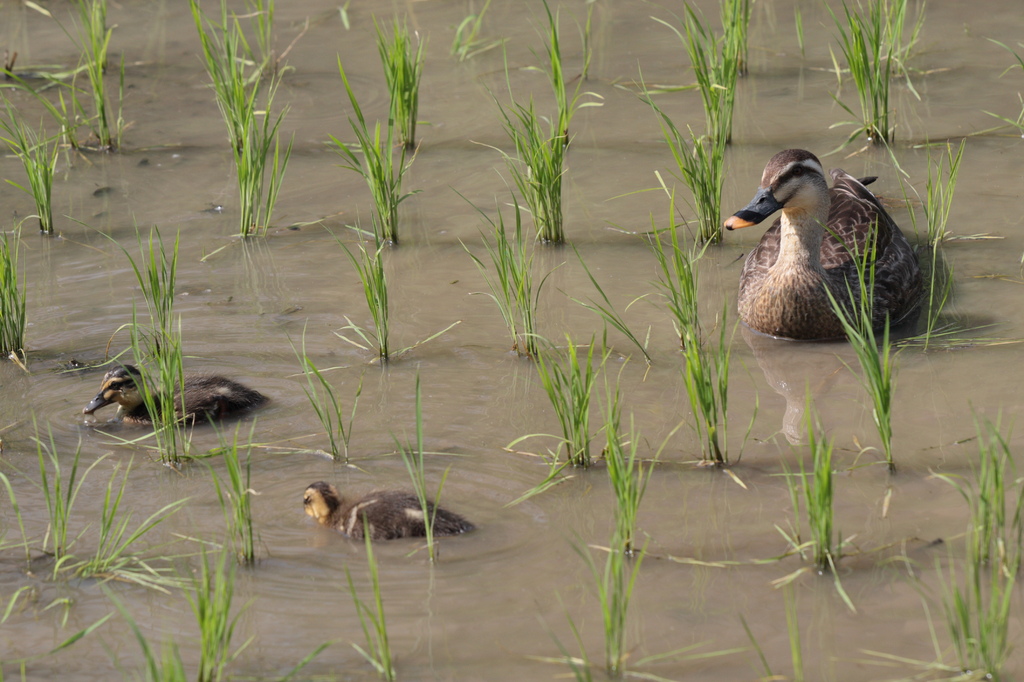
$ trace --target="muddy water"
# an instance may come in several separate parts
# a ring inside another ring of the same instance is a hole
[[[224,524],[206,465],[171,471],[113,440],[134,430],[85,422],[80,409],[97,391],[99,373],[59,374],[52,370],[67,361],[96,362],[128,344],[122,326],[142,299],[121,246],[136,252],[136,226],[181,236],[176,311],[182,316],[187,369],[231,375],[271,395],[273,403],[239,426],[254,429],[253,482],[262,561],[238,575],[236,606],[245,605],[234,641],[252,643],[228,668],[233,675],[267,678],[284,673],[322,642],[334,642],[302,672],[308,678],[374,679],[350,643],[363,641],[342,571],[347,565],[361,590],[368,586],[362,545],[312,525],[301,512],[300,495],[309,482],[325,478],[352,492],[408,485],[393,443],[413,436],[415,376],[422,380],[430,481],[449,468],[444,501],[479,524],[479,531],[441,543],[441,561],[431,567],[415,542],[397,542],[377,547],[389,631],[401,679],[547,679],[568,671],[542,659],[576,647],[566,617],[571,615],[594,662],[603,660],[600,612],[589,570],[573,547],[607,542],[614,502],[601,465],[515,507],[505,507],[545,476],[541,460],[503,449],[524,434],[553,432],[557,425],[530,363],[513,357],[497,311],[462,243],[482,257],[479,216],[453,189],[487,211],[508,201],[496,146],[506,144],[489,91],[503,92],[502,59],[496,51],[459,64],[446,53],[455,27],[471,9],[470,2],[394,3],[428,41],[421,109],[421,146],[406,187],[422,191],[403,205],[400,247],[389,252],[394,347],[405,348],[458,321],[453,329],[383,368],[335,334],[349,319],[370,325],[357,277],[330,233],[370,216],[366,186],[324,144],[330,134],[349,139],[348,109],[335,64],[339,53],[369,116],[387,108],[370,18],[385,7],[353,0],[346,31],[334,3],[301,0],[278,7],[278,50],[295,41],[279,99],[292,107],[283,127],[296,141],[274,225],[266,238],[238,241],[234,173],[186,4],[126,2],[110,9],[114,52],[126,55],[126,133],[122,152],[62,159],[54,196],[59,237],[40,237],[26,224],[22,245],[28,285],[28,376],[11,363],[0,364],[3,472],[11,478],[34,549],[47,531],[31,422],[48,425],[66,464],[80,442],[84,464],[106,455],[85,481],[73,515],[82,554],[94,547],[103,491],[114,467],[133,464],[123,506],[139,521],[168,503],[188,497],[188,505],[152,535],[153,556],[194,554],[198,540],[220,542]],[[1020,345],[900,353],[894,443],[898,475],[872,465],[877,437],[849,348],[841,344],[789,344],[735,335],[730,400],[730,446],[743,487],[720,472],[700,469],[669,316],[654,300],[655,260],[636,232],[667,221],[667,201],[652,188],[671,163],[652,113],[633,94],[639,66],[648,82],[684,85],[691,80],[678,39],[648,16],[670,17],[660,5],[597,1],[594,5],[594,62],[587,86],[604,104],[579,112],[565,185],[567,234],[632,329],[648,340],[653,362],[648,370],[624,337],[609,332],[614,372],[621,366],[624,394],[649,456],[668,438],[639,515],[648,544],[629,620],[630,667],[672,679],[753,679],[761,670],[752,650],[711,659],[641,662],[644,657],[703,643],[700,652],[748,647],[744,618],[775,673],[790,673],[784,597],[771,583],[803,566],[798,558],[757,565],[787,549],[775,526],[789,528],[793,516],[782,472],[807,454],[798,445],[805,385],[837,446],[837,524],[861,554],[842,559],[840,577],[857,613],[844,606],[830,578],[805,574],[794,583],[808,679],[871,680],[913,674],[874,666],[865,649],[930,661],[934,656],[918,581],[932,600],[938,585],[935,561],[958,555],[967,516],[963,501],[932,473],[970,474],[975,457],[973,413],[1015,422],[1021,413]],[[843,142],[847,115],[833,102],[828,13],[815,3],[802,3],[806,50],[797,49],[792,2],[754,3],[750,74],[740,85],[723,211],[739,209],[751,196],[765,161],[781,147],[805,147],[823,155]],[[897,160],[923,192],[928,154],[914,144],[981,131],[997,123],[984,110],[1015,118],[1024,84],[1019,70],[999,76],[1012,59],[986,38],[1015,43],[1024,17],[1017,2],[1002,0],[977,11],[959,3],[931,3],[913,65],[920,102],[903,86],[896,86]],[[985,334],[1010,340],[1024,336],[1020,275],[1020,137],[989,134],[969,139],[950,225],[956,235],[986,233],[998,239],[951,242],[944,254],[956,270],[951,319],[992,326]],[[30,573],[16,549],[0,552],[0,597],[30,585],[35,598],[0,626],[0,657],[7,661],[44,653],[113,609],[95,581],[53,581],[36,549]],[[29,663],[25,677],[106,680],[141,667],[141,654],[126,622],[118,615],[71,649]],[[362,383],[349,466],[312,454],[326,443],[305,397],[291,345],[305,332],[308,352],[348,400]],[[542,296],[541,333],[554,340],[601,335],[601,320],[571,300],[597,296],[571,249],[540,249],[539,272],[555,269]],[[483,28],[488,37],[506,37],[515,95],[549,103],[545,80],[534,70],[541,5],[496,1]],[[173,637],[189,667],[197,661],[196,628],[185,595],[108,583],[154,645]],[[20,54],[18,66],[76,63],[75,51],[56,23],[19,3],[0,3],[4,42]],[[702,312],[710,321],[726,301],[733,321],[739,260],[760,236],[750,231],[729,236],[701,263]],[[898,198],[897,174],[885,152],[851,147],[824,160],[857,175],[878,175],[877,191]],[[686,91],[661,98],[676,123],[702,124],[699,97]],[[562,22],[568,73],[577,74],[581,56],[570,16],[584,17],[583,3],[567,3]],[[25,196],[6,183],[0,189],[4,230],[33,210]],[[8,543],[20,535],[6,500],[0,520]],[[217,433],[206,427],[193,436],[199,450],[217,445]],[[3,158],[2,176],[22,182],[18,160]],[[542,453],[554,443],[539,437],[516,447]],[[185,575],[198,566],[193,556],[172,564]],[[909,213],[895,210],[897,221],[911,232]],[[34,104],[12,92],[25,112]]]

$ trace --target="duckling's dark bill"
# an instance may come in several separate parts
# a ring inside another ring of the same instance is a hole
[[[91,415],[97,410],[110,404],[114,401],[105,397],[104,392],[99,392],[94,398],[83,410],[83,414]]]

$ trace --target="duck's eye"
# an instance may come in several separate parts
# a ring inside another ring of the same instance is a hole
[[[311,497],[307,496],[305,496],[304,499],[304,505],[309,505],[311,502]]]
[[[792,170],[792,175],[798,177],[804,174],[804,168],[801,166],[795,166]]]

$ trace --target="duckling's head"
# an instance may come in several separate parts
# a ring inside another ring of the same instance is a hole
[[[725,221],[724,226],[729,230],[738,229],[758,224],[780,209],[803,211],[814,214],[828,211],[828,186],[821,163],[815,155],[806,150],[790,149],[777,153],[768,163],[764,171],[759,189],[750,203]]]
[[[124,365],[109,370],[104,376],[99,393],[94,398],[83,410],[83,414],[92,414],[97,410],[105,406],[116,402],[124,411],[129,411],[139,406],[144,401],[136,382],[141,380],[141,373],[137,368],[131,365]]]
[[[332,514],[340,507],[342,499],[338,489],[333,485],[323,481],[318,481],[308,486],[304,493],[303,503],[306,514],[323,524],[328,525]]]

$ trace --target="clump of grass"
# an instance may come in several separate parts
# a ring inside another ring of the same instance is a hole
[[[495,302],[499,309],[511,339],[513,350],[520,356],[536,357],[538,353],[538,338],[536,330],[536,318],[540,294],[547,277],[546,275],[535,287],[532,270],[534,251],[523,231],[521,210],[514,195],[512,203],[515,214],[515,226],[512,235],[507,231],[501,210],[497,208],[497,222],[474,205],[479,214],[491,225],[493,242],[484,237],[483,243],[494,271],[493,276],[488,274],[487,266],[463,244],[465,249],[483,275],[490,291],[487,295]]]
[[[42,125],[38,132],[27,126],[21,116],[5,96],[4,102],[6,117],[0,118],[0,127],[6,135],[0,135],[0,138],[21,161],[27,178],[27,186],[19,184],[8,178],[7,182],[23,191],[33,198],[41,233],[52,234],[53,228],[52,203],[51,199],[53,182],[59,151],[57,141],[48,139]]]
[[[400,443],[397,444],[410,478],[422,512],[429,560],[434,563],[437,559],[437,553],[433,530],[438,506],[440,506],[442,490],[450,469],[446,468],[433,496],[434,505],[429,504],[426,486],[425,458],[423,433],[422,400],[420,378],[417,374],[415,387],[416,431],[416,445],[403,447]]]
[[[245,461],[243,466],[239,452],[238,430],[236,427],[231,444],[222,442],[220,449],[228,477],[225,485],[215,473],[212,477],[217,495],[228,527],[228,532],[238,561],[245,564],[256,563],[256,546],[259,541],[259,535],[254,526],[252,510],[252,496],[258,494],[251,488],[251,445],[245,447]],[[250,432],[249,443],[254,433]]]
[[[131,549],[135,543],[184,505],[188,499],[181,499],[166,505],[149,516],[133,530],[129,532],[131,513],[121,513],[120,508],[131,467],[130,462],[119,476],[120,465],[115,465],[105,491],[98,527],[99,543],[93,554],[74,566],[75,574],[81,577],[96,577],[131,582],[163,591],[168,587],[178,585],[178,581],[165,575],[167,569],[156,569]]]
[[[328,437],[330,454],[335,459],[343,458],[347,462],[349,454],[349,445],[359,398],[362,390],[362,379],[357,387],[349,415],[344,415],[341,401],[332,385],[306,352],[304,328],[303,333],[301,351],[292,348],[300,362],[307,383],[304,389],[307,397],[318,419],[321,423]]]
[[[199,628],[199,664],[196,679],[200,682],[217,682],[224,678],[225,667],[239,655],[251,642],[252,637],[231,652],[235,630],[246,607],[241,608],[232,618],[231,613],[234,595],[236,568],[228,565],[227,552],[221,552],[212,562],[204,550],[199,573],[193,578],[191,587],[186,594]]]
[[[197,0],[189,0],[193,16],[203,49],[204,63],[212,82],[218,105],[226,125],[233,152],[239,188],[240,208],[240,236],[264,234],[268,227],[292,149],[291,140],[282,154],[279,136],[279,128],[287,112],[287,106],[274,116],[271,112],[281,76],[271,76],[261,109],[256,108],[262,88],[261,70],[247,72],[246,65],[254,58],[236,17],[228,17],[226,3],[222,0],[219,22],[212,21],[202,13]],[[266,19],[266,12],[257,12],[257,16]]]
[[[649,242],[659,265],[659,278],[656,284],[673,318],[673,323],[682,348],[687,337],[699,332],[700,328],[698,313],[698,263],[706,248],[707,243],[700,247],[695,244],[685,247],[680,242],[677,226],[675,222],[675,198],[673,192],[670,196],[669,214],[668,245],[663,242],[664,230],[659,230],[655,225],[652,217],[652,235]]]
[[[571,297],[571,299],[601,317],[604,322],[624,335],[640,352],[648,366],[652,361],[646,346],[649,339],[645,338],[643,343],[630,328],[623,317],[615,309],[608,296],[586,264],[578,250],[574,246],[573,249],[583,269],[600,297],[600,302],[590,298],[586,301]],[[628,305],[627,308],[641,298],[644,298],[640,296]]]
[[[684,34],[678,28],[659,18],[654,19],[671,29],[679,38],[686,48],[702,99],[705,114],[706,136],[724,145],[732,141],[732,122],[737,80],[746,58],[746,37],[750,14],[749,0],[729,0],[722,3],[721,9],[724,32],[723,37],[716,37],[712,29],[688,3],[685,7]]]
[[[245,4],[251,18],[256,38],[256,42],[260,59],[260,73],[265,73],[271,64],[276,64],[275,53],[273,41],[273,33],[275,10],[275,0],[246,0]]]
[[[532,97],[528,105],[512,102],[509,110],[498,104],[504,129],[515,147],[515,156],[500,150],[513,181],[534,220],[537,236],[542,242],[563,243],[565,238],[563,223],[562,200],[562,182],[566,150],[565,139],[553,121],[543,119],[536,111]]]
[[[719,336],[717,344],[701,340],[700,329],[683,330],[682,353],[685,363],[682,373],[692,412],[695,419],[702,446],[702,461],[721,467],[729,464],[727,436],[728,418],[728,388],[731,347],[723,308],[719,324]]]
[[[857,93],[861,112],[859,116],[834,93],[834,100],[856,120],[837,123],[833,126],[852,125],[856,127],[844,144],[848,144],[861,135],[874,144],[887,144],[892,141],[894,128],[890,124],[890,83],[900,55],[893,41],[893,36],[901,36],[906,0],[898,0],[894,2],[872,2],[866,11],[862,8],[852,8],[844,2],[842,20],[830,7],[826,7],[832,16],[837,29],[841,52],[846,62]],[[832,56],[837,75],[841,72],[834,52]]]
[[[390,648],[380,586],[378,566],[373,550],[370,534],[364,536],[373,600],[372,605],[368,605],[359,596],[347,565],[345,571],[348,587],[354,603],[366,641],[366,650],[353,642],[353,647],[371,664],[381,678],[390,682],[395,679],[396,673]]]
[[[357,139],[355,148],[361,155],[332,135],[331,139],[339,153],[345,161],[344,167],[358,173],[367,183],[373,200],[374,212],[372,219],[373,231],[379,241],[398,244],[398,205],[416,192],[402,193],[402,184],[404,176],[412,164],[413,159],[407,160],[407,147],[401,144],[396,165],[395,152],[395,124],[390,118],[382,133],[381,121],[376,122],[372,131],[368,126],[339,58],[339,71],[356,118],[348,118]]]
[[[393,124],[398,130],[399,141],[408,149],[415,148],[419,98],[419,88],[423,69],[425,40],[419,39],[414,53],[411,38],[407,26],[399,24],[398,17],[394,18],[390,37],[385,34],[378,23],[374,20],[378,48],[390,97],[390,116],[389,125]]]
[[[603,406],[605,439],[604,458],[607,464],[608,476],[616,498],[615,516],[615,537],[622,545],[612,545],[613,553],[620,547],[627,556],[633,556],[635,549],[636,524],[639,507],[654,468],[650,463],[645,468],[637,453],[641,437],[636,429],[631,415],[628,430],[623,433],[621,423],[621,394],[618,384],[613,389],[606,381],[605,390],[606,398]]]
[[[88,79],[95,113],[93,129],[100,149],[109,151],[117,148],[120,144],[120,138],[124,125],[120,110],[115,117],[108,109],[104,76],[108,61],[107,54],[113,29],[107,25],[107,0],[80,0],[76,4],[79,16],[79,33],[77,41],[82,54],[86,75]],[[120,68],[120,87],[123,99],[124,62],[122,57]],[[77,89],[72,82],[73,99],[77,110],[82,110],[77,97]]]
[[[720,137],[698,136],[689,128],[686,137],[682,134],[670,117],[657,106],[645,86],[644,98],[658,117],[662,132],[678,169],[677,177],[690,189],[698,224],[698,240],[702,243],[718,243],[722,240],[721,211],[721,195],[724,182],[724,158],[726,141]],[[674,204],[674,190],[669,190],[659,175],[659,181]]]
[[[943,605],[955,655],[961,670],[986,678],[997,679],[1010,653],[1009,632],[1014,589],[1021,564],[1024,529],[1024,488],[1017,477],[1012,454],[998,424],[986,420],[978,426],[980,466],[976,488],[946,475],[940,476],[956,487],[971,507],[971,520],[967,535],[963,580],[959,579],[951,562],[948,572],[948,582],[943,581]]]
[[[362,241],[357,244],[359,255],[354,254],[348,246],[338,240],[357,272],[362,286],[374,327],[372,332],[364,329],[351,322],[344,328],[354,331],[368,346],[376,346],[380,362],[387,362],[391,357],[389,315],[388,279],[385,271],[383,257],[384,244],[379,240],[375,240],[375,244],[368,248]]]
[[[1005,122],[1005,123],[1014,128],[1024,137],[1024,96],[1018,91],[1018,98],[1021,104],[1021,111],[1015,120],[990,112],[986,111],[986,113]],[[1002,73],[1005,73],[1018,65],[1024,72],[1024,59],[1011,48],[1002,42],[989,38],[990,41],[1006,50],[1012,54],[1018,63],[1009,67]]]
[[[593,338],[582,354],[568,335],[564,360],[557,359],[553,353],[541,352],[536,357],[538,373],[543,387],[559,420],[562,434],[561,442],[565,449],[567,462],[576,467],[587,468],[592,462],[590,447],[591,438],[589,412],[592,391],[598,368],[604,365],[607,355],[603,352],[596,366],[594,360],[595,344]]]
[[[49,520],[48,530],[42,541],[42,550],[54,558],[52,577],[56,578],[62,571],[69,571],[80,577],[99,577],[131,582],[163,591],[177,582],[164,575],[165,571],[153,567],[132,549],[133,545],[187,501],[181,500],[168,504],[148,517],[132,531],[128,529],[132,514],[120,514],[120,504],[126,487],[130,464],[121,472],[119,466],[115,466],[106,487],[98,525],[98,545],[91,555],[81,560],[71,551],[84,532],[85,527],[73,536],[71,532],[72,512],[87,477],[106,457],[100,457],[82,471],[80,467],[81,445],[77,447],[70,459],[70,468],[64,468],[51,430],[44,440],[37,430],[35,439],[40,473],[39,486],[43,493]]]
[[[63,468],[52,430],[48,430],[48,437],[45,441],[38,433],[35,438],[40,474],[40,488],[44,495],[48,517],[48,529],[42,541],[42,551],[54,558],[53,577],[58,574],[72,558],[71,550],[79,536],[70,536],[71,520],[71,513],[86,477],[104,458],[99,458],[90,465],[79,475],[81,448],[80,443],[70,461],[70,466],[67,471]]]
[[[595,583],[601,608],[605,649],[605,668],[609,676],[616,678],[622,676],[629,653],[626,643],[626,628],[630,602],[645,554],[646,545],[632,559],[622,552],[613,550],[608,552],[603,568],[599,568],[588,548],[574,545],[574,549],[588,565]],[[610,540],[610,547],[615,548],[624,546],[625,540],[616,527]]]
[[[801,459],[799,475],[786,477],[795,514],[799,517],[799,489],[802,489],[811,537],[811,559],[819,572],[834,571],[837,562],[841,556],[842,544],[838,531],[834,531],[834,492],[832,462],[833,444],[820,433],[820,426],[814,416],[810,395],[808,395],[805,416],[808,449],[811,455],[812,471],[808,473]],[[804,548],[798,537],[789,539],[793,547]],[[801,525],[798,517],[795,525]]]
[[[143,654],[145,678],[147,682],[185,682],[188,678],[177,644],[171,638],[165,641],[158,656],[132,616],[124,605],[111,590],[104,587],[104,591],[115,607],[128,624]]]
[[[4,234],[0,236],[0,356],[5,357],[20,354],[24,355],[26,320],[26,291],[21,281],[18,265],[20,246],[20,229],[12,235]]]
[[[132,351],[137,360],[152,358],[157,368],[155,373],[140,362],[139,369],[143,379],[139,388],[147,409],[153,421],[155,446],[164,463],[177,466],[188,455],[190,446],[187,425],[178,415],[186,414],[183,391],[184,377],[181,337],[181,319],[173,313],[180,234],[176,235],[173,247],[169,250],[165,245],[158,228],[153,228],[145,245],[140,234],[136,236],[143,263],[139,263],[121,246],[132,267],[145,299],[149,319],[148,324],[140,323],[134,303],[130,328]],[[182,401],[180,405],[175,404],[176,397]]]
[[[857,282],[852,285],[848,283],[848,294],[851,304],[837,301],[830,290],[826,289],[833,310],[841,322],[849,342],[856,354],[863,373],[861,381],[872,403],[872,417],[879,435],[886,464],[891,472],[897,471],[892,452],[892,410],[894,390],[895,358],[898,351],[893,352],[888,317],[884,323],[880,340],[874,327],[873,296],[875,281],[874,255],[877,232],[873,229],[867,240],[863,253],[853,253],[857,274]]]
[[[480,38],[480,33],[484,16],[491,5],[491,0],[486,0],[482,9],[477,13],[467,15],[456,28],[455,35],[450,50],[450,54],[457,57],[460,62],[466,60],[502,44],[504,40],[485,40]]]
[[[923,205],[926,221],[928,243],[933,246],[949,238],[950,233],[946,230],[966,141],[963,139],[954,155],[952,146],[947,143],[944,156],[940,156],[935,163],[929,156],[927,185]]]
[[[562,179],[565,173],[565,159],[571,138],[570,133],[571,119],[581,107],[601,105],[596,94],[582,92],[583,77],[578,79],[570,96],[563,74],[558,13],[553,13],[545,1],[545,9],[548,21],[545,46],[548,59],[547,75],[552,88],[556,105],[555,117],[544,117],[536,111],[532,97],[526,105],[513,98],[507,60],[505,66],[506,83],[512,102],[507,108],[495,99],[506,132],[515,149],[515,156],[500,150],[513,181],[535,222],[538,237],[542,242],[561,243],[565,241],[562,201]],[[585,48],[583,71],[588,71],[590,50]],[[584,94],[594,98],[587,102],[580,102]]]

